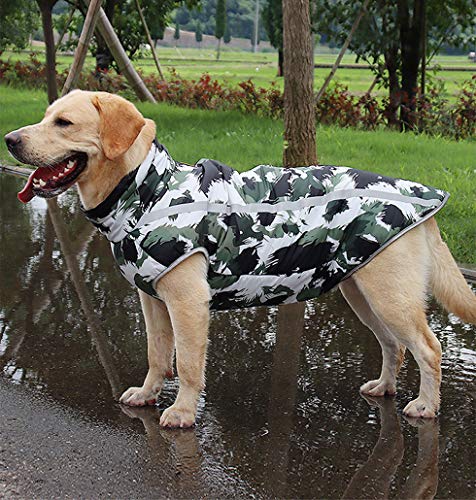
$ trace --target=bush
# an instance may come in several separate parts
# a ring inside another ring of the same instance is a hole
[[[278,119],[283,116],[283,93],[273,84],[268,88],[257,87],[251,80],[240,82],[235,88],[223,85],[206,73],[197,80],[188,80],[181,78],[173,69],[169,77],[165,82],[155,75],[141,75],[145,83],[157,100],[189,108],[199,108],[211,110],[235,110]],[[476,75],[461,88],[454,105],[441,97],[443,88],[437,83],[430,87],[425,96],[416,99],[416,116],[419,127],[417,131],[460,139],[476,137]],[[328,89],[316,104],[316,119],[320,123],[371,130],[387,125],[388,99],[378,100],[367,93],[360,97],[350,93],[346,86],[335,84]],[[2,60],[0,57],[0,82],[11,85],[38,88],[46,88],[46,72],[44,63],[40,62],[33,53],[28,62]],[[82,72],[78,84],[78,88],[89,90],[100,90],[120,94],[129,99],[134,99],[134,93],[122,75],[106,72],[98,78],[89,72]],[[59,86],[63,85],[67,75],[66,70],[57,75]]]

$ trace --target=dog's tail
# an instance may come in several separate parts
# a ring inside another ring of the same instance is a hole
[[[434,296],[448,311],[455,314],[464,321],[469,323],[476,324],[476,296],[468,285],[451,254],[447,246],[441,238],[437,224],[433,217],[424,225],[427,231],[429,244],[432,257],[431,280],[431,285]]]

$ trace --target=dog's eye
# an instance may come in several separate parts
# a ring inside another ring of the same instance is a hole
[[[60,127],[66,127],[73,124],[72,122],[66,119],[61,118],[57,118],[55,121],[55,125],[59,126]]]

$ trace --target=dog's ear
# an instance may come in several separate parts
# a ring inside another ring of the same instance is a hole
[[[92,99],[92,103],[98,111],[100,118],[99,132],[103,150],[105,155],[108,159],[113,160],[119,157],[126,152],[136,139],[145,124],[145,119],[133,104],[118,96],[110,94],[97,95]]]

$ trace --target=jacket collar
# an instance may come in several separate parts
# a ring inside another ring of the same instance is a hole
[[[100,204],[93,208],[87,210],[82,207],[80,208],[88,220],[92,223],[111,241],[120,241],[126,234],[125,230],[129,221],[136,211],[137,207],[132,202],[130,207],[124,208],[129,200],[133,201],[134,196],[139,198],[137,194],[138,190],[146,178],[153,173],[162,176],[173,167],[174,161],[170,156],[166,148],[155,140],[154,140],[146,157],[140,165],[123,177],[114,189]]]

